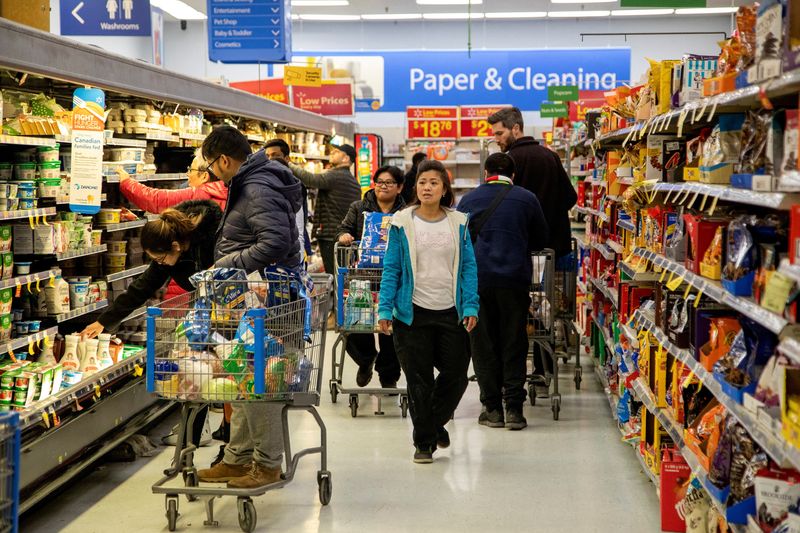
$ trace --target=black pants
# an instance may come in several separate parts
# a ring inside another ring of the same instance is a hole
[[[526,329],[530,299],[528,288],[523,286],[518,288],[487,288],[480,290],[480,308],[478,324],[470,336],[473,365],[480,388],[480,398],[483,405],[489,410],[501,410],[504,399],[507,408],[519,410],[526,399],[525,386],[527,370],[528,339]]]
[[[393,336],[378,334],[379,352],[375,346],[375,334],[349,334],[347,338],[346,351],[360,368],[375,364],[375,369],[378,373],[381,385],[396,383],[400,377],[401,369],[394,345]]]
[[[318,239],[319,246],[324,266],[325,272],[336,277],[335,266],[334,252],[335,240],[328,240]]]
[[[442,311],[427,310],[414,305],[413,325],[409,326],[397,320],[393,321],[395,347],[401,365],[406,377],[410,411],[413,427],[413,442],[419,449],[430,450],[435,448],[438,429],[443,427],[451,418],[463,395],[468,383],[467,371],[469,363],[466,332],[460,322],[455,308]],[[439,371],[438,376],[434,380],[434,367]]]
[[[205,422],[209,412],[208,406],[207,405],[198,409],[196,417],[192,428],[191,429],[191,435],[190,439],[191,443],[199,447]]]

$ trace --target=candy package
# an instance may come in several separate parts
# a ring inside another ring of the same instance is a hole
[[[780,175],[784,173],[798,170],[798,151],[800,144],[800,135],[798,135],[798,109],[790,109],[786,111],[786,122],[784,131],[783,154],[783,158],[780,167],[776,173]]]
[[[755,479],[755,491],[758,513],[757,517],[759,524],[764,531],[771,531],[785,520],[789,512],[797,513],[800,502],[800,475],[795,471],[774,467],[760,470]]]
[[[772,112],[768,110],[760,110],[758,111],[748,111],[742,127],[741,136],[741,149],[738,163],[735,167],[735,173],[752,174],[772,174],[774,165],[773,157],[768,148],[772,134],[773,116]]]
[[[710,504],[710,500],[708,495],[698,480],[694,477],[689,483],[685,497],[675,506],[679,516],[684,519],[687,533],[708,533],[707,524],[708,511]]]
[[[392,215],[379,212],[365,212],[362,234],[362,239],[359,244],[359,255],[358,268],[382,268],[388,240],[388,231],[391,221]]]
[[[735,420],[729,416],[723,421],[724,426],[709,468],[708,478],[711,483],[720,488],[728,487],[730,480],[730,469],[732,457],[733,437]]]

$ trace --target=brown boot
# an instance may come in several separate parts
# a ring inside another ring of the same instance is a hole
[[[247,474],[252,465],[248,464],[238,465],[233,465],[220,461],[208,469],[202,469],[198,471],[198,477],[200,481],[216,483],[225,482],[238,478]]]
[[[268,468],[256,462],[253,462],[249,471],[246,475],[230,480],[227,485],[228,488],[240,488],[251,489],[274,483],[281,481],[281,468]]]

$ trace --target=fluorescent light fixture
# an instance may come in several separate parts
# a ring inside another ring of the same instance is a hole
[[[551,3],[556,4],[584,4],[605,3],[616,3],[616,0],[551,0]]]
[[[629,9],[625,10],[611,10],[611,16],[616,17],[623,17],[627,16],[631,17],[648,16],[659,16],[670,15],[674,13],[674,9]]]
[[[459,20],[480,19],[484,18],[484,13],[425,13],[422,15],[424,20]]]
[[[534,12],[501,12],[485,13],[485,18],[490,19],[520,19],[543,18],[547,17],[547,12],[539,11]]]
[[[576,18],[599,17],[607,17],[610,15],[610,11],[606,10],[597,10],[593,11],[552,11],[548,12],[548,18]]]
[[[291,15],[291,19],[294,20],[300,20],[300,15],[296,14],[297,13],[292,13]]]
[[[422,13],[409,13],[405,14],[365,14],[361,15],[362,20],[379,21],[386,21],[409,20],[418,20],[422,19]]]
[[[326,14],[300,14],[299,16],[301,21],[335,21],[339,22],[348,21],[360,21],[361,17],[358,15],[348,15]]]
[[[482,5],[483,0],[415,0],[418,5],[470,5]]]
[[[197,10],[180,0],[151,0],[151,5],[162,10],[173,17],[179,20],[204,20],[208,17],[203,13]]]
[[[291,7],[336,7],[349,6],[349,0],[291,0]]]
[[[710,8],[690,8],[676,9],[675,14],[678,15],[693,15],[716,14],[729,14],[734,13],[738,11],[738,7],[712,7]]]

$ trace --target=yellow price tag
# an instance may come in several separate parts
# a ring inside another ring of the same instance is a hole
[[[704,290],[700,289],[697,294],[693,305],[696,309],[698,307],[702,294],[703,296],[703,291]]]
[[[32,341],[29,343],[28,350],[29,355],[33,355],[35,353],[34,348],[35,343]]]
[[[34,220],[33,216],[31,214],[29,217],[29,224],[31,228],[31,229],[35,229]]]
[[[43,411],[42,414],[42,418],[45,425],[48,429],[50,428],[50,424],[49,415],[46,411]]]
[[[691,370],[685,381],[686,383],[690,383],[694,377],[694,375],[695,375],[693,370]]]
[[[9,343],[7,346],[7,351],[10,358],[13,362],[16,362],[17,360],[13,351],[11,344]]]
[[[143,375],[143,368],[139,365],[137,363],[134,367],[134,371],[133,372],[134,376],[139,377]]]
[[[687,285],[687,286],[683,296],[684,301],[685,300],[689,297],[691,290],[692,286],[688,284]]]
[[[41,349],[41,345],[43,340],[43,338],[38,338],[36,342],[36,344],[37,348]]]
[[[101,390],[99,384],[95,384],[94,387],[95,394],[94,394],[96,398],[100,398],[101,394]]]
[[[29,294],[32,292],[31,289],[32,280],[31,280],[30,276],[27,276],[26,279],[26,284],[27,290]]]
[[[702,200],[699,210],[702,211],[705,209],[706,201],[707,203],[708,195],[706,194],[704,194]]]
[[[55,277],[51,270],[49,277],[48,284],[49,287],[54,288],[55,286]]]
[[[665,269],[661,271],[663,272],[662,273],[659,280],[660,283],[663,282],[666,275],[669,271]]]
[[[675,291],[680,286],[684,279],[684,278],[685,277],[681,276],[676,278],[671,280],[667,283],[667,288],[671,291]]]
[[[15,297],[17,297],[17,298],[21,296],[21,285],[19,281],[20,280],[17,280],[15,286]]]
[[[720,197],[715,196],[710,207],[709,208],[709,215],[713,215],[717,205],[719,198]]]
[[[49,227],[50,226],[47,221],[47,215],[42,215],[42,224]]]
[[[39,278],[37,278],[36,283],[36,291],[37,293],[41,292],[40,283],[41,279]]]

